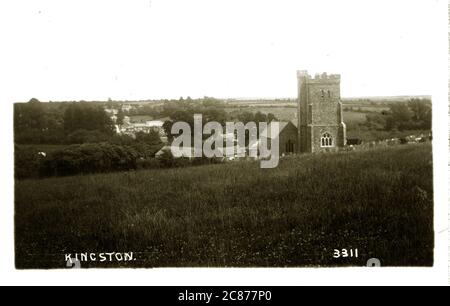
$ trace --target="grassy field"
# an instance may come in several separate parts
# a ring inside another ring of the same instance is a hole
[[[254,108],[252,107],[246,110],[249,111],[255,112],[259,111],[266,114],[272,113],[273,114],[280,120],[285,121],[295,120],[297,112],[297,108],[295,107],[256,107]]]
[[[277,169],[260,169],[258,162],[242,162],[190,168],[159,170],[24,181],[16,182],[15,200],[16,216],[16,264],[18,268],[65,268],[64,254],[86,252],[137,252],[137,261],[130,263],[85,263],[82,267],[246,267],[250,266],[273,267],[336,266],[364,266],[369,258],[378,257],[384,266],[429,266],[433,264],[433,194],[431,145],[421,144],[375,149],[368,151],[302,155],[284,158]],[[358,248],[359,258],[333,259],[333,249]]]
[[[429,136],[430,130],[415,130],[393,131],[386,131],[354,129],[347,129],[347,138],[358,138],[362,139],[365,143],[369,143],[373,141],[383,140],[395,138],[403,138],[412,135],[418,137],[422,135],[425,137]]]
[[[347,112],[343,112],[344,119],[347,125],[352,125],[358,124],[366,122],[366,119],[367,113],[361,112],[345,111]]]

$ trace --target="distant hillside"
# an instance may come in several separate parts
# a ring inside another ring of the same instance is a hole
[[[366,101],[381,102],[397,102],[401,101],[402,102],[407,101],[411,99],[426,99],[431,100],[431,96],[427,95],[420,95],[418,96],[377,96],[355,97],[346,97],[342,98],[343,103],[344,102],[362,102]]]
[[[270,104],[283,105],[297,103],[297,97],[281,97],[279,98],[210,98],[219,101],[225,102],[228,105],[266,105]],[[350,97],[342,97],[342,101],[345,103],[358,102],[391,102],[406,101],[413,98],[420,99],[427,99],[431,100],[431,95],[407,96],[372,96]],[[142,104],[161,105],[166,102],[173,102],[178,100],[170,99],[172,100],[164,99],[148,99],[146,100],[120,100],[98,101],[87,101],[83,100],[79,101],[42,101],[40,102],[62,103],[85,102],[101,104],[113,103],[116,104]],[[201,100],[203,99],[193,99],[192,101]],[[25,101],[16,103],[26,103]]]
[[[386,104],[390,103],[403,102],[407,101],[411,99],[426,99],[431,100],[431,96],[425,95],[419,96],[377,96],[355,97],[343,97],[341,101],[345,104],[355,104],[363,106],[368,103],[375,104]],[[262,99],[228,99],[224,100],[228,106],[233,106],[266,106],[264,107],[273,106],[292,106],[297,104],[297,98],[291,97],[293,98],[284,98]]]

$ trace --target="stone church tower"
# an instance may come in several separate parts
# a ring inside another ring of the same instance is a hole
[[[309,75],[307,71],[297,71],[298,85],[298,108],[299,152],[320,152],[335,151],[346,145],[346,126],[343,121],[342,108],[342,104],[340,98],[340,75],[328,75],[325,73],[321,75],[316,75],[314,79]]]

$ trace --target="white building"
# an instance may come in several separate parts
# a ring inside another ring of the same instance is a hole
[[[167,143],[167,136],[163,128],[164,122],[163,120],[154,120],[148,121],[144,123],[131,123],[130,117],[126,116],[124,120],[124,124],[121,126],[120,133],[126,135],[130,136],[135,137],[136,133],[143,132],[143,133],[158,132],[162,141]]]
[[[110,115],[113,116],[113,115],[117,115],[119,111],[116,109],[105,109],[105,112]]]
[[[125,104],[121,106],[122,111],[125,112],[130,112],[133,108],[133,106],[129,104]]]

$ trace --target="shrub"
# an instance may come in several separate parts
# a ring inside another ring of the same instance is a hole
[[[81,129],[70,134],[67,138],[67,142],[70,144],[96,143],[101,142],[103,142],[109,140],[110,136],[103,133],[97,130],[90,131]]]
[[[44,161],[41,168],[41,176],[63,176],[79,174],[100,173],[118,171],[132,170],[137,168],[137,160],[139,155],[137,151],[130,147],[126,146],[121,146],[105,143],[93,144],[73,145],[62,150],[57,151],[49,155]]]

